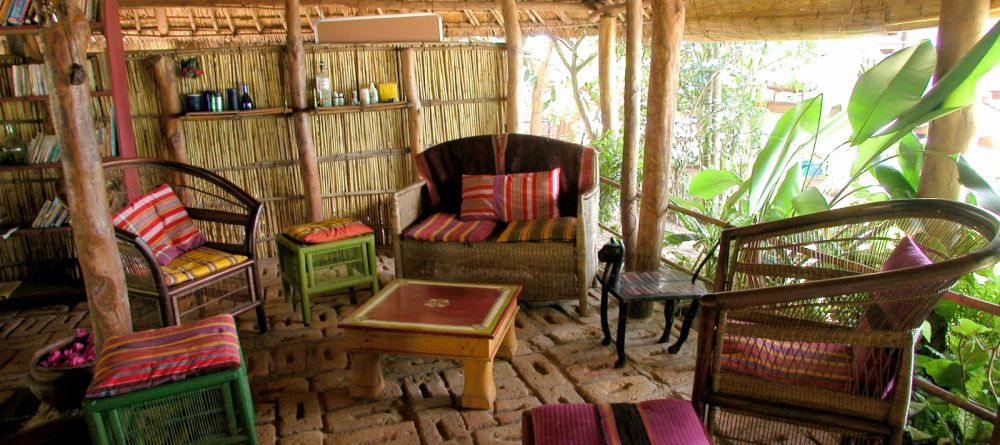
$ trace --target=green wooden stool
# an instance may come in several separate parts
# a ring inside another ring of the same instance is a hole
[[[358,236],[337,241],[315,244],[302,243],[284,234],[279,234],[277,238],[278,251],[283,289],[287,302],[292,302],[292,290],[300,295],[303,321],[306,326],[310,325],[311,320],[309,299],[311,295],[352,287],[362,284],[370,284],[373,294],[379,290],[376,262],[374,236],[370,234]]]
[[[146,331],[110,338],[105,344],[104,354],[95,367],[95,379],[91,384],[83,407],[93,443],[118,445],[135,444],[151,445],[188,443],[209,444],[257,444],[254,409],[241,350],[232,316],[225,314],[184,325]]]

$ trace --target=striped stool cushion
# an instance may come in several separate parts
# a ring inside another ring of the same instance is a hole
[[[530,422],[522,423],[524,443],[538,445],[603,445],[607,444],[706,445],[710,443],[704,430],[689,401],[673,399],[656,399],[637,403],[593,404],[552,404],[534,408],[530,414]]]
[[[354,237],[373,233],[373,229],[362,223],[356,220],[345,218],[336,218],[313,223],[307,223],[289,227],[283,230],[284,234],[303,243],[316,244],[337,241]]]
[[[436,213],[411,226],[404,232],[404,236],[413,239],[428,241],[463,242],[479,242],[484,240],[492,233],[496,226],[496,222],[487,220],[467,221],[459,220],[456,214]]]
[[[246,256],[234,254],[218,250],[206,246],[202,246],[198,248],[184,253],[161,268],[166,286],[172,286],[208,275],[217,271],[229,268],[248,260]]]
[[[561,217],[560,218],[528,220],[511,222],[498,238],[496,242],[510,242],[533,241],[540,242],[563,241],[573,241],[576,237],[576,217]]]
[[[180,380],[193,376],[241,366],[241,351],[233,317],[227,313],[184,325],[157,329],[108,338],[105,342],[101,356],[94,369],[94,377],[85,397],[92,398],[115,396]]]

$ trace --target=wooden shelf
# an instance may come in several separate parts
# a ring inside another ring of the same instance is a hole
[[[0,103],[17,102],[49,101],[49,96],[21,96],[19,97],[8,97],[0,98]],[[108,90],[99,90],[91,92],[91,97],[106,97],[112,95],[112,91]]]
[[[312,110],[314,114],[333,114],[359,112],[406,108],[408,106],[408,102],[404,101],[394,102],[363,105],[350,105],[327,107],[317,107]]]
[[[53,162],[51,163],[31,163],[7,165],[0,165],[0,173],[4,172],[37,170],[56,169],[60,169],[62,166],[61,162]],[[102,162],[119,159],[121,157],[115,156],[110,157],[103,157]]]
[[[9,298],[0,300],[0,310],[6,310],[25,309],[42,306],[58,304],[73,304],[86,300],[86,291],[82,280],[62,279],[49,280],[44,282],[35,277],[22,282]],[[63,262],[67,264],[76,263],[75,258]]]
[[[56,227],[44,228],[31,228],[29,224],[8,224],[6,225],[0,226],[0,235],[4,234],[13,227],[19,226],[18,230],[13,233],[10,237],[23,236],[37,236],[45,234],[62,233],[70,232],[73,228],[69,225],[65,225]]]
[[[266,116],[284,115],[290,113],[292,109],[281,107],[274,107],[272,108],[267,108],[244,111],[201,112],[189,112],[182,116],[181,119],[188,120],[206,120],[229,119],[237,119],[243,117]]]
[[[14,35],[37,34],[40,28],[40,25],[20,25],[16,26],[0,26],[0,36],[9,35]],[[102,22],[90,22],[90,27],[92,31],[99,31],[103,30],[103,26]]]

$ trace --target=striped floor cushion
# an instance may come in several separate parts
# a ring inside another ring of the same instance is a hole
[[[690,401],[671,399],[658,399],[635,403],[595,404],[552,404],[534,408],[530,414],[530,422],[524,422],[522,432],[525,443],[537,445],[610,445],[706,445],[710,443]]]
[[[336,218],[318,222],[302,224],[286,228],[282,231],[287,236],[304,243],[314,244],[331,242],[373,233],[373,229],[364,224],[359,221],[348,218]]]
[[[161,268],[167,286],[172,286],[208,275],[214,272],[234,266],[248,260],[246,256],[224,252],[206,246],[202,246],[196,249],[186,252]]]
[[[410,227],[403,233],[406,238],[428,241],[461,242],[479,242],[484,240],[495,230],[496,222],[487,220],[465,221],[459,219],[456,214],[436,213]]]
[[[842,391],[852,391],[854,386],[852,379],[852,360],[853,354],[849,347],[840,344],[813,342],[794,342],[730,335],[724,339],[721,361],[721,368],[754,376],[769,381]]]
[[[560,218],[528,220],[511,222],[498,238],[496,242],[514,242],[531,241],[540,242],[563,241],[573,241],[576,237],[576,217],[561,217]]]
[[[198,375],[241,366],[241,352],[233,317],[227,313],[184,325],[151,330],[108,338],[104,344],[101,356],[94,369],[94,377],[85,397],[94,398],[114,396],[152,387]]]

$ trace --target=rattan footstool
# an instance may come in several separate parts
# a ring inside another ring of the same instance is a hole
[[[253,404],[234,322],[231,315],[225,314],[183,325],[151,330],[110,338],[106,341],[84,404],[84,414],[94,444],[142,444],[146,445],[192,443],[205,444],[257,444]]]
[[[359,222],[345,219],[334,219],[315,223],[290,227],[277,237],[277,242],[283,291],[287,302],[292,302],[293,291],[300,296],[303,322],[308,326],[311,321],[309,296],[369,283],[373,294],[379,290],[375,253],[375,243],[372,229]]]

